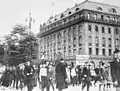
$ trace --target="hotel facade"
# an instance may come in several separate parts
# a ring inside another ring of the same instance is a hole
[[[116,6],[100,3],[95,2],[91,1],[84,1],[83,3],[77,4],[73,7],[70,9],[68,9],[60,14],[50,18],[46,23],[40,25],[39,42],[39,58],[43,53],[45,54],[45,58],[49,60],[53,60],[54,62],[57,53],[60,52],[61,52],[62,57],[66,59],[66,61],[70,62],[76,60],[76,55],[90,55],[89,61],[90,60],[92,60],[96,64],[100,62],[101,61],[108,62],[112,60],[112,55],[115,48],[120,48],[120,8]]]

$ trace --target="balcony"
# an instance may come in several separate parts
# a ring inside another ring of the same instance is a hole
[[[81,22],[91,22],[103,24],[116,26],[120,26],[120,20],[115,21],[117,20],[111,20],[109,19],[110,20],[106,19],[102,18],[104,19],[100,18],[94,18],[93,16],[89,16],[89,17],[86,15],[82,15],[84,16],[81,16],[73,20],[71,20],[65,23],[62,23],[57,26],[52,27],[51,29],[40,34],[40,37],[42,37],[48,34],[50,34],[54,32],[58,31],[67,27],[77,24]]]
[[[120,20],[115,21],[117,20],[108,19],[96,18],[95,18],[92,16],[88,17],[86,14],[84,17],[83,15],[84,21],[86,21],[93,22],[105,24],[111,25],[120,26]]]

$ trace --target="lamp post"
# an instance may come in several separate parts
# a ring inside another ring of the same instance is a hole
[[[28,22],[29,35],[31,37],[32,37],[31,32],[31,26],[33,22],[34,24],[35,20],[31,15],[31,11],[29,14],[29,16],[26,20],[26,22]],[[31,51],[32,47],[32,40],[30,43],[30,59],[32,56],[32,49]]]

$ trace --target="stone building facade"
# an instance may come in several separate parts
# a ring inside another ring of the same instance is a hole
[[[43,51],[45,53],[45,57],[50,60],[55,60],[55,57],[58,52],[61,52],[63,58],[64,58],[69,61],[75,61],[76,55],[90,55],[90,60],[92,60],[95,62],[105,61],[106,62],[110,61],[112,58],[113,51],[114,51],[116,47],[119,48],[120,48],[120,9],[119,7],[106,4],[99,3],[91,1],[84,1],[84,2],[77,5],[76,5],[70,9],[68,9],[62,13],[53,17],[52,17],[45,23],[41,25],[40,26],[39,40],[40,44],[39,49],[39,55],[42,55]]]

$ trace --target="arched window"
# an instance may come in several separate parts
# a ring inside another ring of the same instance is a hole
[[[111,10],[113,13],[117,13],[115,9],[113,8],[111,8]]]
[[[76,8],[76,11],[80,10],[78,9],[80,8]]]
[[[60,18],[64,17],[64,16],[63,12],[60,17]]]
[[[67,33],[65,29],[64,31],[64,39],[66,39],[66,33]]]
[[[59,31],[58,35],[58,39],[61,39],[61,33]]]
[[[49,37],[47,37],[47,46],[49,46]]]
[[[71,14],[71,11],[69,11],[68,14]]]
[[[55,22],[57,19],[58,18],[55,18]]]
[[[61,49],[61,33],[59,31],[57,38],[58,36],[58,50]]]
[[[45,23],[42,25],[45,26],[47,24]]]
[[[104,10],[100,7],[97,7],[97,10]]]

